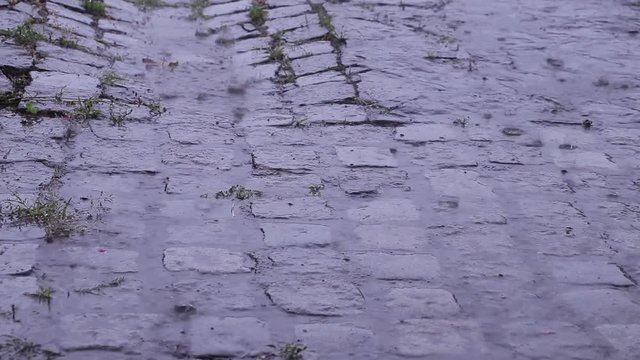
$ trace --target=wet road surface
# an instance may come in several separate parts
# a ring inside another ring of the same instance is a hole
[[[640,66],[639,57],[640,3],[628,0],[364,1],[194,1],[86,2],[67,0],[28,3],[0,2],[0,142],[0,358],[5,359],[402,359],[640,359],[640,159]]]

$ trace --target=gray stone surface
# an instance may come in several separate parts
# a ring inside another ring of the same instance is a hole
[[[270,348],[267,347],[271,344],[270,331],[266,323],[256,318],[250,317],[223,317],[225,318],[205,316],[193,320],[190,325],[188,335],[189,333],[190,346],[192,354],[199,358],[209,357],[252,356],[265,352]]]
[[[36,260],[36,251],[38,248],[38,244],[0,244],[0,275],[24,275],[30,273],[32,270]]]
[[[295,336],[311,351],[317,351],[323,358],[331,355],[338,356],[354,357],[369,352],[375,347],[376,339],[374,333],[369,329],[346,323],[329,323],[325,324],[303,324],[295,326]]]
[[[595,290],[577,290],[561,294],[560,297],[569,307],[591,321],[596,324],[617,323],[625,324],[635,322],[635,318],[640,315],[640,305],[633,303],[623,291],[614,289],[597,289]]]
[[[281,284],[273,284],[268,286],[266,293],[273,302],[285,311],[293,314],[306,315],[315,315],[336,316],[353,314],[357,314],[361,312],[364,305],[364,300],[360,292],[356,286],[348,282],[340,280],[331,280],[327,279],[322,281],[293,281]]]
[[[619,325],[613,324],[608,325],[601,325],[596,328],[618,352],[621,359],[631,360],[640,353],[640,345],[637,340],[640,336],[640,324]]]
[[[99,84],[99,80],[93,77],[82,75],[70,74],[55,72],[31,72],[32,83],[24,89],[28,94],[48,97],[52,99],[59,93],[62,92],[63,97],[70,100],[85,99],[96,96],[100,93]]]
[[[134,251],[99,247],[67,247],[58,252],[60,259],[69,265],[118,273],[126,273],[138,271],[138,253]]]
[[[420,227],[406,226],[370,225],[362,225],[355,228],[355,232],[359,239],[359,243],[358,248],[367,249],[413,250],[428,249],[429,241],[426,230]]]
[[[338,147],[336,150],[338,158],[343,164],[349,167],[397,167],[397,163],[389,149],[370,147]]]
[[[291,246],[328,246],[331,242],[331,232],[329,227],[321,225],[305,224],[277,223],[261,223],[261,229],[264,234],[264,241],[266,245],[274,247]]]
[[[9,78],[7,78],[4,74],[0,72],[0,95],[1,95],[12,92],[14,91],[12,83]]]
[[[463,129],[459,127],[457,128],[452,125],[432,124],[416,124],[400,127],[396,129],[395,139],[401,141],[412,143],[441,142],[462,139]]]
[[[169,248],[164,251],[163,261],[165,268],[170,271],[181,271],[194,270],[203,273],[219,274],[234,273],[243,273],[250,272],[254,265],[252,260],[246,255],[241,253],[229,251],[225,249],[215,248],[192,247],[188,248]]]
[[[153,327],[159,323],[159,317],[154,314],[89,314],[65,315],[60,318],[59,331],[62,333],[59,346],[66,350],[109,350],[114,351],[126,349],[133,352],[148,339]]]
[[[400,355],[409,357],[458,356],[468,357],[473,356],[477,356],[485,352],[484,348],[482,335],[476,323],[465,321],[433,320],[426,319],[410,319],[399,322],[395,328],[398,341],[395,347],[395,352]]]
[[[1,65],[19,69],[27,69],[31,67],[33,63],[33,58],[28,54],[26,50],[20,47],[7,44],[3,44],[2,48],[0,50]]]
[[[10,313],[12,305],[22,308],[27,307],[30,301],[28,294],[35,294],[38,290],[37,279],[34,277],[24,277],[0,277],[0,289],[2,289],[3,296],[0,299],[0,312],[6,313]]]
[[[365,223],[396,222],[407,222],[419,220],[420,215],[418,210],[411,200],[394,198],[383,200],[373,200],[357,208],[349,209],[347,213],[350,218]]]
[[[376,253],[367,253],[365,254],[358,254],[353,256],[355,260],[359,262],[363,268],[370,272],[375,278],[385,280],[433,280],[439,278],[440,266],[437,258],[431,255],[421,254],[398,254]]]
[[[332,213],[325,200],[314,197],[306,197],[304,198],[294,198],[286,200],[258,200],[252,203],[251,210],[252,214],[258,218],[280,219],[299,218],[304,218],[314,220],[327,219],[331,217]]]
[[[460,307],[451,293],[442,289],[412,288],[393,288],[385,297],[386,301],[385,305],[387,310],[407,318],[447,318],[460,312]]]
[[[560,281],[573,284],[594,285],[634,286],[634,284],[630,279],[626,278],[620,270],[615,264],[599,262],[582,262],[567,260],[565,261],[556,261],[552,266],[554,276]]]

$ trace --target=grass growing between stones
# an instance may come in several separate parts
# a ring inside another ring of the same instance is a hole
[[[296,77],[290,60],[284,51],[285,43],[282,37],[282,33],[276,33],[271,36],[272,40],[270,44],[269,55],[269,60],[278,63],[279,65],[277,72],[276,82],[282,84],[292,83],[295,82]]]
[[[77,42],[77,41],[68,39],[63,36],[53,41],[53,44],[57,45],[61,47],[75,49],[79,49],[80,47]]]
[[[322,4],[312,4],[312,10],[317,14],[320,23],[328,32],[326,36],[327,40],[331,42],[334,47],[338,47],[346,44],[347,38],[341,33],[339,34],[336,30],[331,17],[327,11]]]
[[[99,101],[99,99],[95,97],[84,99],[79,99],[72,113],[73,117],[78,120],[83,120],[96,119],[101,115],[101,111],[95,106]]]
[[[89,294],[98,295],[102,294],[102,290],[108,288],[114,288],[119,286],[123,284],[127,279],[123,277],[119,277],[107,282],[101,283],[93,287],[88,288],[74,289],[74,292],[81,294]]]
[[[113,71],[108,71],[101,75],[100,80],[101,85],[106,86],[114,86],[118,84],[121,80],[122,82],[123,78]]]
[[[20,338],[8,335],[0,336],[0,359],[14,360],[21,359],[52,359],[61,355],[52,351],[43,349],[42,346]]]
[[[224,191],[220,191],[215,194],[215,199],[232,199],[234,198],[238,200],[244,200],[255,197],[260,197],[264,194],[260,191],[256,190],[248,189],[243,186],[239,185],[235,185]]]
[[[84,0],[83,3],[83,8],[90,14],[97,17],[104,17],[106,14],[106,8],[105,4],[101,1],[95,0]]]
[[[204,18],[203,10],[209,5],[209,1],[207,0],[193,0],[191,7],[192,12],[190,18],[192,20],[194,20]]]
[[[7,38],[11,38],[19,45],[29,48],[34,48],[36,43],[39,41],[44,41],[48,38],[43,34],[34,29],[34,21],[30,19],[20,25],[12,29],[0,30],[0,35]]]
[[[136,3],[138,7],[144,10],[148,10],[157,8],[163,5],[163,4],[161,0],[136,0]]]
[[[40,302],[43,302],[50,303],[53,298],[53,293],[54,295],[55,290],[49,287],[45,288],[41,287],[34,293],[29,295],[35,298]]]
[[[266,2],[263,0],[262,1],[258,0],[254,0],[249,10],[249,17],[252,23],[257,27],[264,25],[266,21],[267,15],[266,6]]]
[[[310,186],[309,187],[309,194],[313,196],[320,196],[321,194],[321,190],[325,187],[321,184],[314,184]]]
[[[303,356],[302,353],[306,350],[306,346],[298,344],[286,344],[281,348],[279,353],[280,357],[284,360],[303,360]]]

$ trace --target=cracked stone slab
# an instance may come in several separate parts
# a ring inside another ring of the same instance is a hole
[[[314,323],[312,324],[303,324],[295,326],[295,337],[299,340],[312,352],[316,352],[325,356],[331,353],[340,353],[340,355],[351,359],[355,355],[362,355],[363,351],[370,351],[376,347],[375,340],[375,336],[372,330],[347,323]]]
[[[19,162],[0,165],[0,172],[1,176],[0,183],[0,193],[23,193],[29,191],[37,192],[40,186],[49,182],[54,174],[54,169],[50,168],[43,164],[35,162]]]
[[[360,221],[362,223],[377,223],[407,221],[417,221],[420,217],[419,211],[411,200],[398,198],[384,199],[370,201],[360,207],[347,210],[348,217],[354,220]]]
[[[381,188],[388,187],[402,187],[409,176],[406,171],[389,168],[358,168],[356,169],[351,169],[338,177],[336,181],[344,192],[348,194],[368,194],[377,193]]]
[[[215,279],[201,280],[203,279],[193,280],[190,279],[171,284],[170,289],[175,297],[183,303],[191,304],[201,311],[208,313],[209,311],[216,312],[231,310],[236,311],[251,311],[259,305],[254,297],[254,290],[251,284],[244,282],[240,283],[234,282],[230,284],[221,283]],[[261,298],[264,296],[259,294]]]
[[[596,330],[602,334],[605,338],[618,352],[622,359],[627,360],[632,360],[637,359],[638,354],[640,354],[640,342],[637,340],[640,339],[640,324],[630,324],[626,325],[618,324],[609,324],[596,327]]]
[[[592,340],[582,329],[571,323],[556,321],[519,321],[510,323],[504,325],[504,334],[497,340],[501,345],[511,349],[518,355],[528,358],[561,359],[583,359],[596,360],[606,358],[607,349]]]
[[[29,299],[26,294],[35,294],[38,290],[37,279],[34,277],[26,277],[20,276],[18,277],[0,277],[0,289],[3,293],[0,297],[0,312],[4,312],[11,311],[11,306],[15,305],[19,307],[24,307]]]
[[[438,279],[440,272],[440,266],[438,260],[433,255],[419,254],[399,254],[377,253],[366,253],[362,254],[353,255],[353,259],[367,269],[375,278],[383,280],[427,280]]]
[[[172,147],[162,154],[161,162],[166,165],[183,166],[191,166],[189,165],[202,166],[223,170],[228,170],[232,168],[232,164],[234,157],[233,150],[222,148],[213,148],[205,146],[170,146]]]
[[[28,274],[31,272],[36,261],[36,251],[39,245],[35,244],[0,244],[0,274],[5,275],[23,275]]]
[[[616,265],[602,261],[592,261],[594,262],[566,260],[556,262],[551,266],[554,277],[558,280],[564,283],[587,285],[603,285],[626,286],[633,286],[634,284],[630,279],[626,278]]]
[[[478,327],[475,323],[468,321],[458,321],[423,319],[411,319],[402,321],[396,325],[394,333],[397,335],[397,341],[394,347],[395,352],[400,355],[410,357],[451,356],[467,356],[470,358],[476,358],[479,354],[484,353],[484,348],[483,339]]]
[[[448,318],[460,312],[460,307],[451,292],[441,289],[411,288],[394,288],[384,297],[386,301],[385,305],[388,311],[409,318]]]
[[[0,65],[20,69],[27,69],[31,67],[33,63],[33,58],[27,52],[24,48],[3,43],[2,47],[0,47]]]
[[[398,165],[396,160],[393,156],[389,149],[373,147],[336,147],[337,158],[345,165],[349,167],[397,167]]]
[[[280,170],[295,173],[307,173],[312,171],[319,166],[319,157],[316,151],[292,148],[285,148],[283,149],[263,149],[255,150],[252,154],[252,160],[254,168],[265,170]]]
[[[267,246],[274,247],[296,246],[309,247],[326,246],[331,244],[331,231],[329,227],[322,225],[283,223],[261,223],[261,229],[264,235],[264,241]]]
[[[108,271],[116,273],[124,273],[137,272],[138,268],[138,253],[134,251],[97,247],[69,247],[61,249],[56,257],[58,261],[63,260],[70,265]]]
[[[372,249],[407,250],[416,250],[425,248],[429,245],[427,233],[424,229],[419,227],[403,226],[375,225],[360,225],[354,230],[359,239],[360,248],[367,250]]]
[[[425,176],[428,180],[432,190],[438,195],[454,197],[464,200],[472,200],[476,201],[496,197],[492,189],[480,175],[479,173],[471,170],[455,169],[442,169],[438,170],[424,172]]]
[[[356,286],[351,283],[340,280],[325,279],[324,281],[315,280],[305,281],[295,281],[279,283],[268,286],[266,293],[272,301],[275,304],[287,312],[302,315],[311,315],[338,316],[361,313],[364,305],[364,301],[362,295]]]
[[[285,200],[258,200],[251,204],[251,211],[254,216],[260,218],[278,219],[301,218],[315,220],[327,219],[331,218],[332,211],[327,205],[326,201],[316,197],[305,197],[303,198],[296,198]]]
[[[452,125],[434,124],[413,124],[400,127],[396,129],[395,139],[400,141],[412,143],[443,142],[454,140],[458,140],[462,138],[461,136],[463,129]]]
[[[249,356],[252,357],[260,353],[267,352],[271,343],[270,331],[266,323],[254,317],[222,317],[202,316],[192,320],[188,330],[190,344],[191,354],[197,358]]]
[[[153,314],[145,314],[133,313],[131,314],[81,314],[65,315],[60,318],[59,332],[60,336],[59,343],[62,348],[68,351],[89,350],[106,350],[117,351],[125,349],[135,351],[143,342],[148,341],[151,330],[159,321],[160,316]]]
[[[303,120],[305,124],[360,124],[367,121],[367,115],[363,108],[359,106],[344,104],[326,104],[324,105],[317,105],[306,107],[302,107],[295,110],[296,118],[299,118]]]
[[[258,262],[262,265],[259,270],[267,279],[274,274],[299,276],[304,275],[325,275],[343,273],[347,272],[350,267],[350,259],[341,253],[331,249],[314,249],[290,247],[288,248],[270,251]]]
[[[55,72],[31,72],[32,82],[26,87],[25,92],[28,94],[54,98],[58,93],[62,92],[63,98],[68,99],[85,99],[100,95],[99,82],[97,78],[85,75],[70,74]]]
[[[640,318],[640,306],[630,300],[624,291],[613,289],[597,289],[593,290],[578,290],[561,294],[560,297],[569,307],[582,316],[585,320],[600,324],[609,323],[628,323],[634,319]]]
[[[248,11],[251,6],[251,2],[246,0],[240,0],[238,1],[234,1],[221,4],[217,4],[206,7],[203,11],[203,15],[209,17],[225,17],[223,16],[241,12]]]
[[[246,255],[242,253],[229,251],[225,249],[217,248],[192,247],[186,248],[169,248],[164,251],[163,262],[166,269],[170,271],[185,271],[194,270],[202,273],[217,274],[246,273],[251,271],[254,266],[254,262]]]

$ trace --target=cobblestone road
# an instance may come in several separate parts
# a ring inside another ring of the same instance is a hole
[[[10,359],[318,359],[523,359],[640,360],[640,60],[640,2],[628,0],[400,0],[307,2],[302,0],[179,1],[67,0],[0,2],[0,129],[0,359]]]

